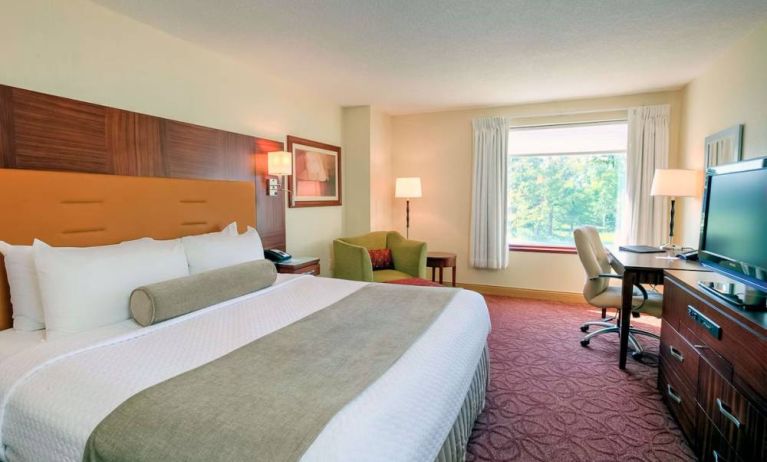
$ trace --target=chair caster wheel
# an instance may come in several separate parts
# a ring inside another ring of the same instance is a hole
[[[585,333],[588,332],[589,328],[589,326],[585,325],[587,326],[581,326],[580,328],[581,332]]]
[[[582,347],[587,347],[589,345],[590,341],[588,340],[581,340],[580,343]]]
[[[633,352],[631,355],[633,359],[637,361],[641,361],[643,358],[643,353],[639,352]]]

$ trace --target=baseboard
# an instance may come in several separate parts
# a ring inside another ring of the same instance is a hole
[[[568,303],[587,303],[582,294],[578,293],[541,290],[498,286],[475,284],[458,283],[457,285],[466,289],[475,291],[485,295],[496,295],[520,298],[541,300],[565,302]]]

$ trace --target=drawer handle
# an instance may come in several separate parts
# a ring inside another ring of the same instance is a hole
[[[717,450],[713,450],[713,461],[716,462],[727,462],[719,453]]]
[[[675,391],[669,383],[667,386],[667,394],[672,400],[678,404],[681,404],[682,400],[682,399]]]
[[[693,319],[696,323],[700,325],[711,335],[717,339],[721,339],[722,330],[720,326],[713,321],[691,305],[688,305],[687,313],[689,317]]]
[[[717,407],[720,413],[732,423],[738,430],[742,426],[740,420],[732,414],[732,409],[718,397],[716,400]]]
[[[680,362],[684,362],[684,355],[672,345],[669,346],[669,351],[672,356]]]

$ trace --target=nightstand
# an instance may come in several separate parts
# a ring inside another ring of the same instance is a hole
[[[278,273],[287,274],[303,274],[320,275],[320,259],[315,257],[294,257],[290,259],[282,262],[274,262]]]

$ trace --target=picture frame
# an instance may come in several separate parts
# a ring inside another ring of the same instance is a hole
[[[724,164],[733,163],[742,160],[742,141],[744,128],[744,124],[739,124],[705,137],[705,169],[707,172],[709,168]]]
[[[341,147],[293,136],[287,136],[286,149],[292,156],[292,174],[288,178],[288,203],[290,208],[332,206],[342,206],[342,180]]]

